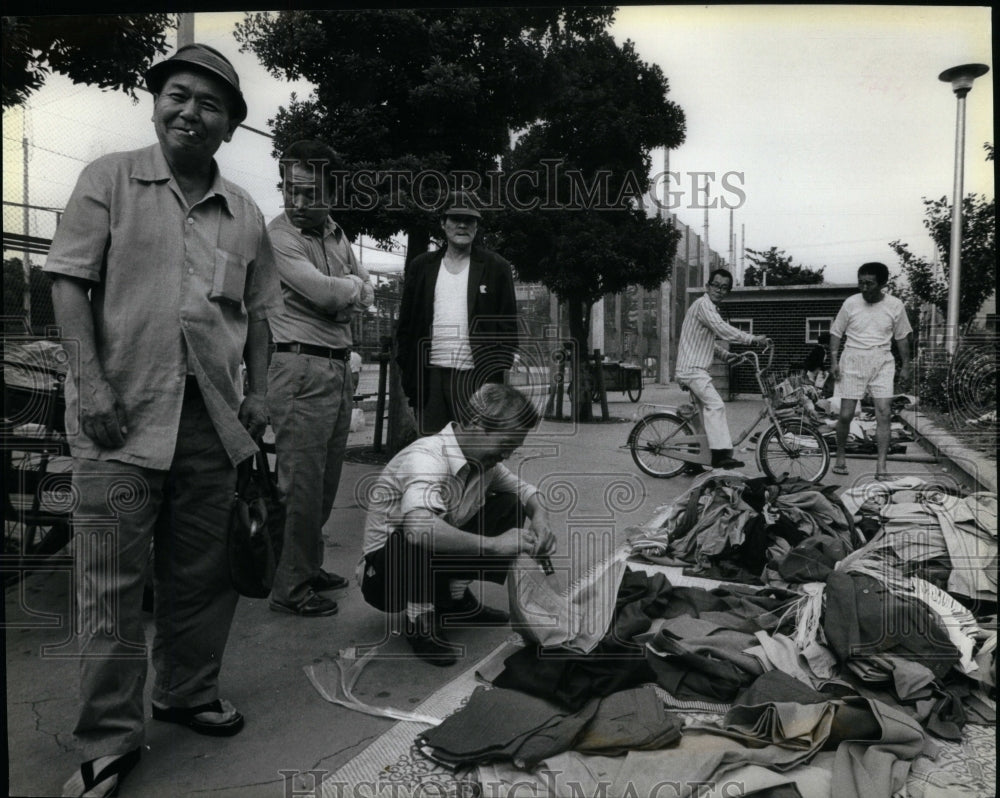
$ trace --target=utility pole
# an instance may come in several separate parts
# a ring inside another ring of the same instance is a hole
[[[179,49],[184,46],[194,43],[194,14],[189,12],[177,14],[177,48]]]
[[[709,216],[707,206],[704,211],[703,230],[704,261],[703,264],[703,282],[707,284],[711,269],[709,243],[708,237],[709,223]]]
[[[31,324],[31,271],[29,238],[30,232],[29,205],[29,147],[26,132],[26,121],[28,109],[26,103],[22,109],[22,144],[23,172],[22,197],[23,231],[25,238],[25,244],[23,254],[23,265],[25,284],[23,295],[23,307],[25,314],[25,318],[29,331]]]
[[[745,224],[741,224],[741,234],[740,257],[739,273],[740,277],[739,284],[744,285],[745,265]]]

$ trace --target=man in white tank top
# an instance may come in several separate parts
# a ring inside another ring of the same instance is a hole
[[[407,266],[397,329],[397,360],[401,369],[403,389],[415,411],[420,435],[434,434],[451,421],[462,421],[470,397],[483,383],[503,383],[503,371],[510,369],[517,346],[516,304],[511,266],[504,258],[476,244],[481,216],[470,193],[454,192],[445,207],[441,225],[446,241],[445,248],[418,256]]]

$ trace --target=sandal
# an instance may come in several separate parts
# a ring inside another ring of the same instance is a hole
[[[107,798],[116,795],[125,777],[139,761],[141,756],[141,749],[137,748],[114,758],[96,774],[94,770],[94,763],[103,757],[82,763],[76,773],[63,785],[62,796],[75,796],[79,798]]]
[[[152,704],[152,717],[157,720],[185,725],[197,733],[213,736],[231,736],[236,734],[244,727],[244,717],[227,701],[217,700],[196,707],[184,708],[162,707]],[[221,716],[216,718],[204,716]]]
[[[831,470],[834,474],[846,476],[849,473],[846,465],[834,465]]]

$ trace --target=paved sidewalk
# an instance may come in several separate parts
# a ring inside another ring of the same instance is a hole
[[[124,784],[121,796],[169,797],[205,795],[247,798],[311,794],[312,776],[295,779],[293,773],[333,772],[386,730],[392,721],[360,714],[323,702],[303,674],[303,666],[333,656],[345,646],[375,643],[390,637],[389,619],[366,605],[355,582],[333,596],[341,606],[337,617],[303,619],[269,611],[266,600],[241,599],[222,670],[222,693],[248,717],[245,730],[232,739],[207,738],[175,725],[149,721],[143,760]],[[5,591],[8,747],[10,763],[10,795],[55,795],[78,762],[72,732],[76,710],[77,660],[66,656],[70,634],[68,573],[37,574]],[[571,539],[583,530],[592,535],[614,535],[651,517],[657,506],[671,502],[692,483],[689,476],[658,480],[639,473],[623,444],[643,404],[679,404],[687,397],[675,386],[646,385],[638,406],[617,393],[610,395],[612,422],[581,425],[546,420],[509,464],[552,495],[561,537],[556,567],[568,565]],[[383,705],[410,709],[458,673],[462,665],[441,669],[412,659],[403,640],[393,636],[385,651],[400,657],[377,661],[368,667],[355,692],[359,699]],[[325,531],[327,569],[351,576],[359,556],[365,487],[379,466],[345,463],[340,493]],[[474,664],[510,633],[509,629],[467,629],[453,636],[468,649],[463,663]],[[736,433],[755,417],[760,400],[743,399],[728,404],[731,429]],[[872,480],[874,460],[850,460],[850,476],[825,483],[843,485]],[[941,466],[901,463],[896,473],[943,474]],[[351,436],[350,445],[363,446],[371,442],[373,420],[369,412],[368,426]],[[506,591],[492,584],[486,591],[487,603],[506,606]],[[742,451],[748,473],[756,474],[752,451]]]

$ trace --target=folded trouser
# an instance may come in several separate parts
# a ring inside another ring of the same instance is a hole
[[[74,551],[78,633],[75,639],[81,660],[81,708],[74,734],[83,746],[85,759],[124,753],[141,745],[143,737],[143,688],[148,664],[142,613],[142,597],[152,547],[154,564],[155,632],[152,655],[155,672],[153,701],[175,707],[193,707],[217,699],[219,670],[237,600],[229,576],[226,543],[236,475],[197,390],[185,393],[174,458],[168,472],[112,461],[74,460],[73,484],[80,503],[74,514]]]

